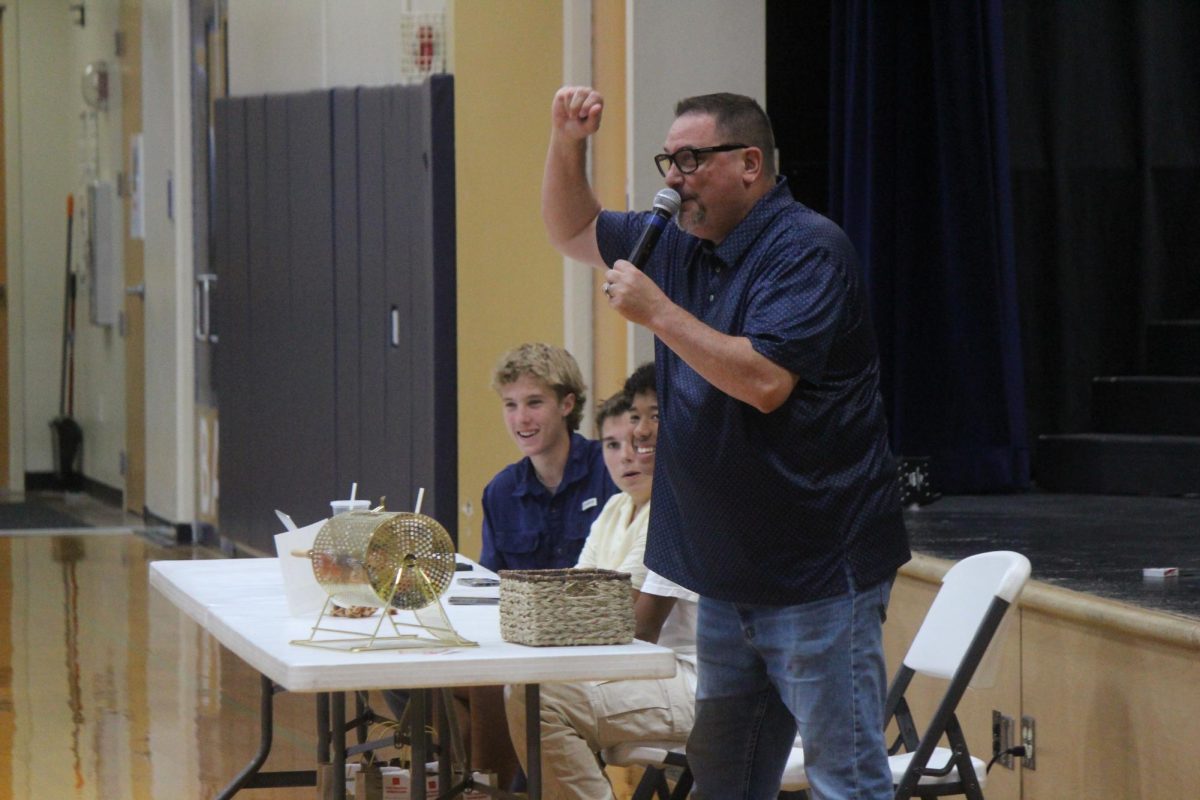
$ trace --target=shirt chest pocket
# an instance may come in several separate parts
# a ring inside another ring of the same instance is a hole
[[[583,542],[589,535],[591,527],[605,506],[607,497],[598,493],[594,495],[585,495],[585,499],[565,505],[562,511],[562,527],[561,538],[566,545],[582,547]]]
[[[519,555],[527,555],[533,553],[537,550],[542,537],[542,528],[525,528],[523,529],[511,529],[503,531],[497,536],[496,547],[500,552]]]

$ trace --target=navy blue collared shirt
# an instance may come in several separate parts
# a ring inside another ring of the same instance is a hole
[[[567,568],[575,565],[592,524],[608,500],[617,490],[603,462],[601,442],[571,434],[570,448],[561,483],[553,495],[541,484],[528,457],[503,469],[484,489],[481,565],[491,570]]]
[[[648,568],[708,598],[773,606],[803,603],[845,593],[850,575],[860,589],[891,576],[910,556],[899,501],[897,473],[887,442],[886,421],[878,388],[879,363],[854,246],[835,224],[793,200],[782,179],[718,246],[668,226],[645,269],[671,300],[717,331],[749,339],[756,351],[800,377],[795,390],[782,406],[767,415],[715,388],[657,339],[655,343],[660,424],[646,556]],[[603,212],[597,222],[597,243],[607,263],[626,257],[646,223],[647,213]]]

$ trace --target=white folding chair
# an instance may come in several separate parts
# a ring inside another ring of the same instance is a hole
[[[677,742],[648,742],[626,742],[606,749],[600,754],[605,764],[622,767],[643,766],[645,771],[630,800],[684,800],[692,790],[693,780],[686,758],[684,744]],[[671,767],[677,767],[681,770],[673,791],[667,779],[667,770]]]
[[[645,771],[630,800],[683,800],[689,796],[694,782],[686,757],[685,747],[682,743],[664,742],[626,742],[602,751],[603,763],[621,767],[642,766]],[[672,767],[679,768],[679,775],[673,789],[667,779],[667,770]],[[796,737],[794,748],[796,752],[800,752],[800,738]],[[805,798],[808,794],[798,794],[807,787],[799,787],[796,797]]]
[[[1021,553],[996,551],[968,557],[955,564],[943,577],[941,586],[891,684],[885,704],[885,727],[895,718],[899,734],[888,755],[895,788],[895,800],[961,795],[974,800],[984,800],[982,790],[986,782],[986,764],[971,755],[955,711],[968,685],[980,688],[994,685],[1000,648],[988,646],[1002,638],[1001,626],[1030,576],[1031,564]],[[916,673],[947,681],[946,689],[923,734],[919,733],[904,695]],[[801,748],[796,747],[788,762],[782,784],[784,792],[809,789]],[[944,736],[950,747],[938,745]]]

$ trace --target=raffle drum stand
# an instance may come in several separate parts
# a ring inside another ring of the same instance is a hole
[[[427,647],[430,643],[461,647],[478,645],[460,636],[452,626],[439,599],[451,583],[455,570],[455,550],[448,532],[435,520],[419,513],[367,511],[353,511],[332,516],[320,530],[309,552],[292,554],[311,558],[315,579],[329,595],[308,639],[293,640],[291,644],[357,652],[373,650]],[[361,606],[383,610],[371,633],[329,626],[334,606]],[[414,612],[417,623],[396,623],[390,609]],[[401,628],[416,628],[425,633],[402,633]],[[381,635],[385,618],[392,630]],[[335,634],[334,638],[318,638],[324,634]]]

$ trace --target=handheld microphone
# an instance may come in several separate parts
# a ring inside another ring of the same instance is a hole
[[[664,228],[679,210],[681,205],[681,199],[678,193],[670,188],[664,188],[655,195],[652,212],[647,225],[636,243],[632,252],[628,259],[634,266],[641,269],[653,250]]]

